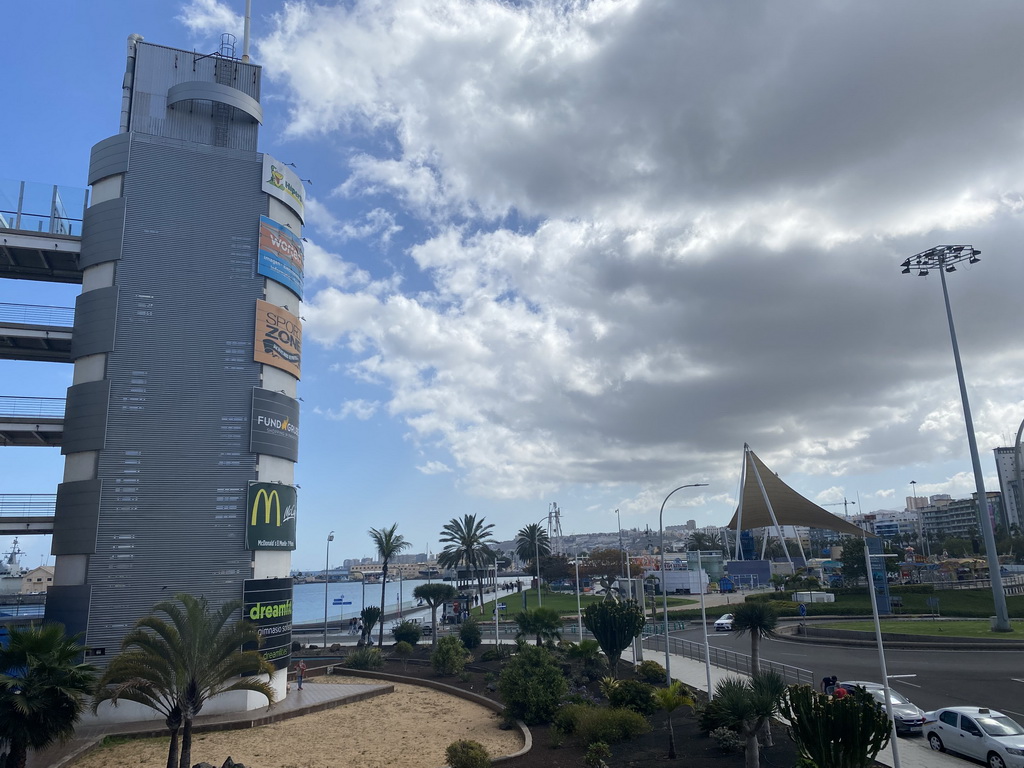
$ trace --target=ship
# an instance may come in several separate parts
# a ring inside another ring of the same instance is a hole
[[[13,594],[20,593],[22,586],[23,578],[27,571],[20,563],[20,557],[26,553],[18,548],[18,538],[15,538],[10,551],[3,554],[3,559],[0,563],[0,594]]]

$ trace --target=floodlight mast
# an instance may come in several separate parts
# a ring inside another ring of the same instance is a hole
[[[965,262],[971,265],[978,263],[981,252],[970,245],[939,245],[906,259],[901,265],[903,274],[909,274],[916,267],[918,276],[925,277],[933,268],[939,272],[964,414],[965,424],[975,479],[980,521],[985,543],[995,610],[991,629],[998,632],[1007,632],[1011,630],[1001,576],[992,521],[990,517],[980,460],[951,308],[945,274],[956,272],[956,265]]]

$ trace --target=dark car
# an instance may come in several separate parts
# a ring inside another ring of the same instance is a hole
[[[921,734],[926,717],[924,711],[917,707],[899,692],[890,687],[890,694],[893,706],[894,719],[898,735],[910,735]],[[837,686],[850,690],[854,688],[861,688],[868,692],[882,708],[886,709],[885,693],[883,685],[878,683],[862,681],[845,681],[837,684]]]

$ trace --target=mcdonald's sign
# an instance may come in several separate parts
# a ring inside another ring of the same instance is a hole
[[[283,550],[290,551],[296,548],[295,541],[297,498],[295,486],[273,483],[250,482],[248,488],[246,526],[246,550]]]

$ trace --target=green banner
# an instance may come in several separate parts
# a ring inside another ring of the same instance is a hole
[[[297,496],[295,486],[276,483],[250,482],[248,487],[246,525],[246,550],[283,550],[290,551],[295,549]]]

